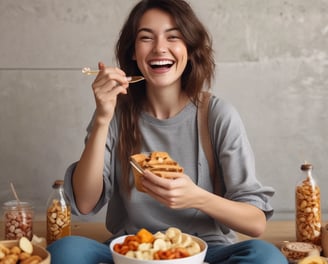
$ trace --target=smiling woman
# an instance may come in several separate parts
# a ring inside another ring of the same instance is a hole
[[[272,188],[261,184],[256,177],[253,152],[249,143],[244,126],[238,113],[232,105],[218,97],[210,95],[207,110],[209,115],[205,117],[197,115],[199,109],[204,106],[203,91],[209,89],[214,75],[214,59],[209,35],[189,5],[185,0],[141,0],[132,10],[123,26],[116,48],[116,52],[119,68],[99,63],[97,74],[92,85],[96,108],[88,129],[84,149],[79,160],[70,165],[65,175],[65,189],[71,200],[72,212],[78,215],[96,213],[107,204],[106,227],[116,237],[128,234],[134,234],[142,227],[153,233],[173,227],[206,241],[208,249],[204,260],[210,263],[247,263],[286,264],[286,259],[275,246],[261,240],[249,240],[237,243],[235,231],[254,237],[260,236],[266,228],[266,220],[272,216],[273,210],[268,199],[275,193]],[[107,245],[81,237],[66,237],[51,244],[48,248],[52,255],[52,263],[114,263]],[[181,166],[179,170],[172,171],[166,168],[165,176],[149,169],[145,169],[139,180],[141,189],[136,186],[129,161],[135,153],[166,153]],[[220,185],[222,192],[214,192],[213,179],[210,174],[209,162],[206,157],[197,124],[200,118],[208,126],[216,168],[215,182]],[[142,75],[146,80],[133,84],[134,89],[129,89],[129,76]],[[79,254],[75,254],[74,248],[79,248]]]

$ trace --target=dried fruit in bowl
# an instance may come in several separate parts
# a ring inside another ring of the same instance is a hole
[[[137,233],[137,235],[140,239],[140,242],[143,243],[152,243],[154,241],[154,237],[153,234],[144,228],[140,229]]]
[[[172,227],[167,229],[164,233],[160,232],[153,234],[146,229],[142,229],[135,235],[129,235],[125,237],[122,243],[118,243],[114,244],[113,249],[116,252],[127,257],[132,258],[146,260],[163,260],[183,258],[195,255],[202,251],[201,247],[197,241],[196,242],[190,234],[182,233],[180,229]],[[149,242],[141,242],[141,239],[147,240]]]

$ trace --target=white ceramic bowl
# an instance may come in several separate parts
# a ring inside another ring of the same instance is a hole
[[[114,263],[117,264],[187,264],[203,264],[207,250],[207,243],[201,239],[197,237],[193,236],[190,236],[200,245],[201,249],[201,252],[192,256],[189,257],[170,260],[141,260],[127,257],[118,253],[113,250],[114,245],[118,243],[123,243],[124,240],[126,236],[122,236],[115,239],[111,242],[109,246],[113,256]]]

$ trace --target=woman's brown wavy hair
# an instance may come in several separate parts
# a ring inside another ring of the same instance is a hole
[[[135,51],[135,43],[140,20],[145,12],[151,9],[159,9],[171,15],[182,35],[184,41],[187,47],[188,55],[188,60],[187,65],[182,75],[182,89],[197,106],[199,99],[199,94],[204,89],[208,89],[211,85],[214,74],[215,66],[211,39],[207,31],[204,26],[197,17],[189,4],[183,0],[142,0],[131,11],[121,31],[116,47],[116,56],[118,65],[128,76],[135,75],[141,75],[136,62],[132,59]],[[146,87],[144,82],[131,84],[127,95],[120,95],[118,98],[118,107],[120,114],[120,135],[118,149],[118,153],[121,164],[122,177],[125,191],[130,192],[132,186],[129,177],[130,170],[129,161],[130,155],[141,152],[142,139],[138,123],[139,117],[146,98]]]

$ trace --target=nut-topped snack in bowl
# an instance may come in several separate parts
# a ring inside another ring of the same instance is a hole
[[[184,168],[180,166],[178,162],[171,158],[167,152],[159,151],[156,151],[148,153],[143,153],[132,155],[130,158],[133,163],[142,170],[148,170],[160,177],[167,178],[172,178],[172,172],[184,172]],[[144,191],[141,184],[142,171],[141,171],[133,165],[132,169],[134,176],[136,189],[140,191]]]
[[[0,263],[8,263],[13,264],[17,263],[22,264],[51,264],[51,256],[49,252],[44,248],[31,242],[26,237],[22,237],[18,240],[6,240],[0,241]]]
[[[207,246],[206,242],[199,238],[182,232],[179,228],[171,227],[164,232],[158,232],[154,234],[145,229],[141,229],[134,235],[128,235],[119,237],[113,240],[110,244],[110,249],[112,253],[114,262],[122,264],[183,264],[187,263],[190,264],[203,264],[207,250]]]

